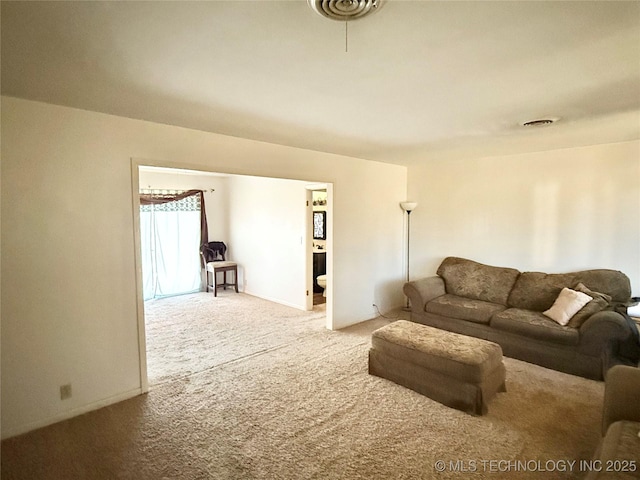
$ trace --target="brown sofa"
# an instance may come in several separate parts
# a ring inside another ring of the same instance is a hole
[[[602,380],[608,368],[618,364],[637,364],[640,353],[637,327],[624,313],[631,296],[630,279],[620,271],[601,269],[559,274],[547,274],[539,272],[521,272],[515,269],[491,266],[456,257],[447,257],[441,264],[435,276],[409,282],[404,285],[404,291],[411,303],[411,321],[492,341],[501,345],[505,355],[561,371],[589,378]],[[575,289],[581,283],[594,299],[571,318],[568,325],[562,326],[542,313],[552,306],[563,288]]]
[[[615,366],[607,372],[605,383],[605,391],[602,424],[602,431],[603,437],[588,468],[584,468],[587,472],[586,480],[625,479],[640,478],[640,401],[640,369],[627,366]]]

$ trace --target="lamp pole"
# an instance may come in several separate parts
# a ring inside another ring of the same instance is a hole
[[[406,282],[408,283],[410,280],[410,216],[411,212],[418,206],[416,202],[405,201],[400,203],[401,208],[407,213],[407,232],[406,255]],[[410,302],[408,297],[406,297],[406,304],[404,308],[405,311],[410,311]]]
[[[406,247],[407,253],[407,262],[406,267],[407,265],[406,271],[407,269],[406,276],[406,282],[409,282],[410,276],[410,242],[410,218],[411,210],[407,210],[407,249]]]

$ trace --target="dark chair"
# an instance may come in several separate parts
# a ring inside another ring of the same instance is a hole
[[[237,262],[226,261],[226,254],[227,248],[224,242],[215,241],[204,244],[200,247],[200,252],[205,269],[206,279],[206,291],[213,290],[215,296],[217,296],[217,289],[221,286],[224,290],[227,287],[234,287],[237,294],[238,292]],[[227,282],[227,272],[233,272],[233,283]],[[222,273],[222,283],[217,283],[218,273]]]

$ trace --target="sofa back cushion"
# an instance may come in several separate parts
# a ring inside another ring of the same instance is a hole
[[[443,261],[437,271],[438,275],[444,279],[446,293],[463,297],[500,304],[506,306],[509,295],[520,273],[517,269],[490,266],[466,259],[455,257],[447,257]]]
[[[508,298],[508,306],[518,308],[543,312],[551,307],[563,288],[574,289],[578,283],[582,283],[589,289],[609,295],[613,298],[613,302],[627,302],[631,295],[630,279],[622,272],[604,269],[597,269],[563,274],[549,274],[538,272],[523,272],[518,278]]]
[[[595,269],[578,272],[576,274],[576,284],[573,288],[580,282],[589,289],[595,292],[603,293],[612,297],[613,303],[625,303],[629,302],[631,295],[631,287],[630,280],[627,275],[619,271],[606,269]]]

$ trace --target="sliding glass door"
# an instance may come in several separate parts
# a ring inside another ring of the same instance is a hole
[[[201,267],[199,253],[201,234],[201,225],[200,200],[199,196],[191,196],[183,199],[162,204],[140,205],[140,224],[143,278],[143,294],[145,300],[200,291],[201,284]]]

